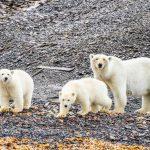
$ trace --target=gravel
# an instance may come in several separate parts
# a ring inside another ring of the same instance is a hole
[[[102,113],[94,114],[90,114],[85,117],[68,117],[63,120],[58,119],[53,115],[48,116],[48,112],[54,110],[54,115],[58,110],[58,104],[51,101],[51,98],[58,96],[58,92],[61,88],[68,80],[75,79],[87,76],[92,76],[92,72],[90,68],[89,59],[89,54],[94,53],[102,53],[117,56],[125,60],[126,59],[145,56],[150,58],[150,5],[149,0],[140,1],[134,0],[92,0],[88,1],[84,0],[49,0],[42,3],[36,7],[32,7],[35,1],[20,0],[22,1],[0,1],[0,60],[1,68],[8,68],[12,69],[17,68],[24,69],[32,75],[39,69],[35,68],[40,65],[63,67],[76,67],[73,71],[69,72],[53,70],[53,71],[45,69],[34,77],[35,85],[32,108],[27,113],[26,111],[17,115],[14,115],[10,113],[0,114],[0,121],[2,122],[0,130],[0,136],[3,137],[7,136],[26,137],[45,142],[49,142],[58,141],[68,137],[81,136],[86,136],[116,142],[131,144],[140,144],[150,146],[150,121],[148,115],[138,116],[140,115],[132,113],[141,106],[141,99],[136,97],[129,96],[125,114],[114,115]],[[138,123],[137,119],[140,117],[144,117]],[[78,108],[76,107],[74,109],[75,113]]]

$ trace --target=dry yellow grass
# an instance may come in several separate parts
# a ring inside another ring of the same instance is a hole
[[[113,144],[109,142],[106,142],[99,140],[87,138],[67,138],[69,139],[64,139],[62,143],[57,143],[58,149],[59,150],[150,150],[150,148],[142,147],[144,146],[132,145],[132,146],[120,144]],[[19,139],[11,137],[6,137],[8,138],[0,138],[0,150],[50,150],[51,148],[50,144],[40,144],[29,139]]]
[[[106,142],[99,140],[87,138],[68,138],[70,139],[65,139],[65,142],[60,144],[58,144],[58,149],[61,150],[150,150],[150,148],[142,147],[144,146],[132,145],[132,146],[120,144],[113,144],[109,142]]]
[[[12,138],[6,137],[8,138],[0,138],[0,150],[46,150],[50,149],[50,148],[49,144],[40,144],[36,142],[31,141],[33,140],[25,139],[19,139],[11,137]]]

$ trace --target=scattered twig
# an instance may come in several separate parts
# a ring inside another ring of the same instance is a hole
[[[59,96],[51,96],[47,98],[55,100],[59,98]]]
[[[36,63],[38,63],[38,61],[31,61],[33,62],[29,62],[27,65],[27,67]]]
[[[36,67],[40,69],[45,69],[56,70],[65,71],[69,72],[75,69],[73,68],[75,67],[70,68],[62,67],[57,67],[43,66],[41,65]]]
[[[33,77],[37,75],[43,71],[43,68],[42,68],[37,71],[32,75]]]
[[[0,51],[3,51],[4,50],[3,46],[1,49],[0,47]]]

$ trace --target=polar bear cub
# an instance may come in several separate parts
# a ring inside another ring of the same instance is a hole
[[[150,58],[136,58],[124,61],[116,57],[103,55],[104,54],[99,54],[95,55],[91,54],[90,57],[91,68],[92,68],[94,75],[95,78],[105,82],[110,88],[111,89],[114,96],[115,102],[115,110],[113,111],[120,112],[124,112],[124,109],[126,105],[127,101],[126,93],[127,89],[131,91],[133,95],[143,96],[142,97],[142,108],[138,110],[138,112],[143,113],[145,113],[150,112]]]
[[[58,113],[57,117],[66,117],[72,104],[77,103],[81,105],[82,109],[78,114],[83,115],[85,115],[92,110],[94,112],[98,112],[101,106],[108,110],[111,107],[112,101],[108,96],[108,92],[106,84],[103,82],[93,78],[82,78],[84,79],[74,80],[70,81],[63,87],[61,92],[59,92],[60,110],[59,115]]]
[[[0,72],[0,104],[1,106],[0,111],[8,111],[9,109],[9,100],[12,99],[14,100],[14,107],[13,112],[20,112],[24,109],[29,109],[31,105],[32,96],[34,87],[33,79],[31,78],[29,74],[24,71],[20,70],[15,70],[1,69]]]

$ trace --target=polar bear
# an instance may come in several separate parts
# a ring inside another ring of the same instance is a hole
[[[66,117],[72,104],[77,103],[81,105],[82,109],[78,114],[83,115],[85,115],[92,110],[94,112],[98,112],[101,107],[103,107],[107,110],[109,110],[111,106],[112,102],[112,101],[108,96],[108,92],[106,84],[103,82],[93,78],[84,78],[82,79],[69,81],[62,89],[60,93],[59,91],[60,110],[59,115],[58,113],[57,117]]]
[[[9,100],[12,99],[14,100],[14,106],[15,108],[11,111],[16,112],[20,112],[24,109],[29,109],[31,105],[31,101],[34,87],[33,79],[31,78],[29,74],[24,71],[20,70],[15,70],[1,69],[0,72],[0,103],[1,105],[0,112],[4,111],[8,111],[9,109]]]
[[[140,113],[145,113],[150,112],[150,58],[143,58],[145,57],[131,59],[129,60],[124,60],[124,61],[116,57],[112,56],[108,56],[101,54],[93,55],[92,53],[90,56],[90,63],[94,74],[94,78],[104,81],[110,88],[111,89],[114,96],[115,102],[115,107],[114,111],[123,113],[127,102],[127,98],[126,93],[127,90],[131,91],[133,95],[142,96],[142,108],[136,111]]]

